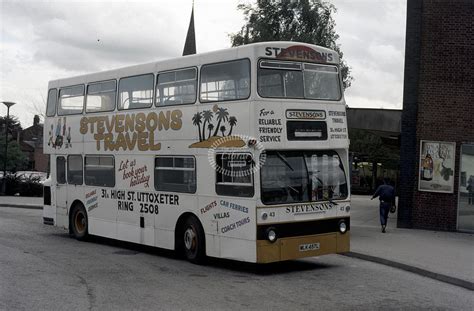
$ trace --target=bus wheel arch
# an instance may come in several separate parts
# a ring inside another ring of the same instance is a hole
[[[189,261],[196,264],[200,264],[204,263],[206,258],[205,235],[203,227],[197,216],[192,213],[188,212],[181,215],[176,223],[175,234],[175,251]]]
[[[86,210],[82,202],[76,199],[71,205],[69,216],[69,232],[78,240],[82,241],[86,239],[89,235],[88,230],[88,215]]]

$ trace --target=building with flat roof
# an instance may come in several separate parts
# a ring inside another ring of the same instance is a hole
[[[398,227],[404,227],[456,231],[474,231],[474,80],[473,69],[474,42],[473,29],[474,1],[470,0],[449,1],[445,0],[408,0],[407,15],[404,93],[401,129],[400,191],[398,218]]]

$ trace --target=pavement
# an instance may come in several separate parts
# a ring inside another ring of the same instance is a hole
[[[474,234],[467,233],[406,229],[396,228],[396,213],[390,214],[386,233],[382,233],[379,221],[378,200],[370,200],[370,196],[353,195],[351,206],[351,252],[343,255],[358,258],[397,268],[468,289],[474,290]],[[42,209],[42,198],[15,197],[0,196],[0,206],[36,209]]]
[[[351,198],[351,252],[346,255],[387,265],[469,289],[474,291],[474,234],[466,233],[396,228],[397,213],[390,214],[386,233],[382,233],[379,218],[378,200],[370,200],[370,196],[354,195]]]
[[[31,197],[9,196],[0,196],[0,207],[14,207],[32,209],[42,209],[43,207],[43,198],[41,197]]]

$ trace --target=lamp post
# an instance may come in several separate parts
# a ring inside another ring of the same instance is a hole
[[[14,102],[3,101],[2,103],[7,107],[7,116],[5,122],[5,142],[4,161],[3,173],[2,190],[2,194],[6,195],[6,175],[8,148],[8,131],[9,113],[9,108],[15,104]]]

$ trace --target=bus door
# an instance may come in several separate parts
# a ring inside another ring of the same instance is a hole
[[[214,219],[218,220],[218,227],[220,239],[220,256],[227,258],[231,258],[237,260],[249,260],[252,256],[248,249],[254,249],[254,241],[256,234],[256,227],[251,225],[255,222],[254,175],[253,173],[254,161],[250,153],[242,152],[216,153],[216,194],[218,195],[216,208],[213,214]]]
[[[66,170],[66,156],[61,155],[56,157],[56,183],[54,184],[56,205],[56,216],[57,226],[63,227],[67,227],[68,222],[67,207],[67,193]]]

